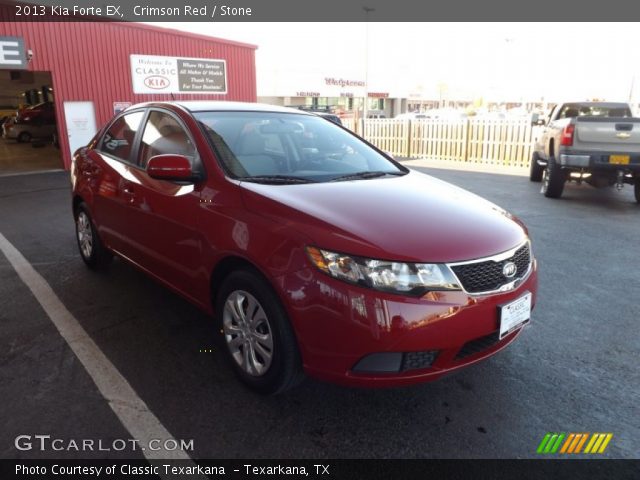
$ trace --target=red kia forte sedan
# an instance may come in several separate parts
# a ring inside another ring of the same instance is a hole
[[[245,385],[264,393],[281,392],[296,384],[304,374],[345,385],[396,386],[432,380],[494,354],[520,335],[536,301],[537,268],[525,226],[508,212],[464,190],[404,167],[375,147],[340,126],[310,113],[265,105],[222,102],[175,102],[136,104],[113,118],[86,147],[75,152],[72,171],[73,207],[80,255],[91,269],[106,267],[114,253],[211,314],[217,323],[211,335],[218,335],[233,368]]]

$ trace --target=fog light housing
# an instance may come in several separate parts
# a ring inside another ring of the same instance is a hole
[[[399,352],[385,352],[381,353],[376,353],[368,355],[359,360],[353,368],[353,371],[359,373],[396,373],[400,371],[403,361],[403,353]]]
[[[438,355],[439,351],[434,350],[432,351],[406,352],[382,352],[367,355],[358,361],[354,366],[352,370],[356,373],[396,373],[427,368],[431,367]]]

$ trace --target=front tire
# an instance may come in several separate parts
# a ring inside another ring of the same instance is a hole
[[[558,166],[553,158],[550,158],[543,174],[541,192],[548,198],[560,198],[563,192],[566,176],[565,172]]]
[[[233,272],[224,281],[217,295],[216,308],[216,316],[222,334],[225,352],[236,374],[243,383],[253,390],[263,394],[276,394],[292,388],[302,380],[301,361],[296,339],[286,313],[269,284],[259,275],[248,269]]]
[[[531,182],[539,182],[543,179],[544,167],[538,164],[539,156],[537,152],[533,152],[531,158],[529,178]]]
[[[636,177],[634,184],[634,190],[635,198],[637,203],[640,203],[640,177]]]
[[[88,267],[93,270],[103,270],[109,265],[112,259],[112,254],[104,246],[93,223],[86,204],[82,203],[75,209],[76,237],[80,254],[83,260]]]
[[[31,141],[32,137],[30,133],[26,132],[23,132],[18,135],[17,140],[18,143],[27,143]]]

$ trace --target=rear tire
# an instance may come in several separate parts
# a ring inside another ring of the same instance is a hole
[[[251,389],[262,394],[276,394],[291,389],[303,379],[300,356],[296,338],[286,313],[272,288],[261,276],[249,269],[232,272],[223,282],[217,296],[215,312],[219,328],[222,333],[223,349],[236,374],[243,383]]]
[[[634,185],[634,190],[635,198],[637,203],[640,203],[640,177],[636,177]]]
[[[74,213],[76,228],[76,237],[80,254],[83,260],[88,267],[93,270],[105,270],[111,262],[113,257],[111,252],[104,246],[93,223],[86,204],[80,203],[76,208]]]
[[[529,178],[531,182],[539,182],[543,179],[544,167],[538,164],[538,159],[539,157],[537,152],[533,152],[531,157]]]
[[[566,179],[566,173],[558,166],[553,158],[550,158],[543,174],[541,192],[546,198],[560,198],[563,192],[564,186]]]

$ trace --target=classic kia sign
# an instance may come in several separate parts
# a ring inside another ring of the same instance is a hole
[[[226,61],[218,59],[186,58],[140,55],[130,55],[133,89],[134,93],[148,94],[167,93],[210,94],[227,94]]]
[[[27,61],[25,53],[25,48],[23,38],[19,37],[8,37],[0,36],[0,69],[27,69]]]

